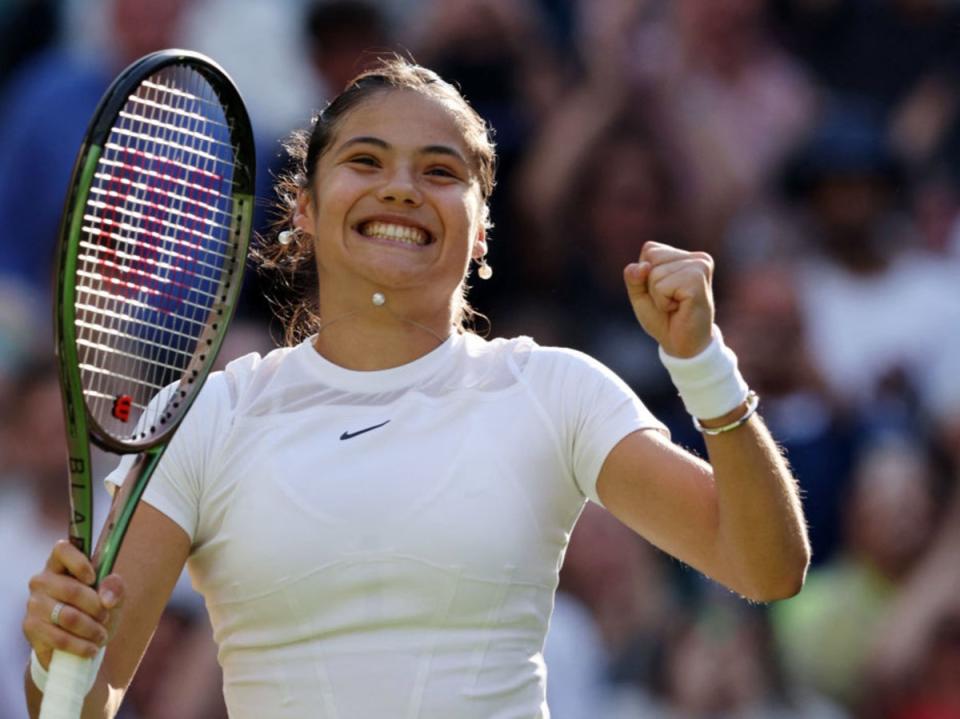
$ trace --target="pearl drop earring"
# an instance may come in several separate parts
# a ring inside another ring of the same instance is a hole
[[[477,272],[480,279],[485,280],[489,280],[493,275],[493,271],[492,267],[488,264],[485,257],[482,257]]]
[[[294,231],[290,228],[279,233],[277,238],[279,243],[284,246],[289,245],[293,241]]]

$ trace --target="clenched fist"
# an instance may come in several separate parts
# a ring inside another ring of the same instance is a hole
[[[715,310],[711,283],[714,266],[712,257],[704,252],[689,252],[656,242],[646,242],[642,248],[638,262],[627,265],[624,270],[624,278],[629,298],[636,316],[643,329],[660,344],[665,352],[674,357],[685,358],[697,355],[710,343]]]

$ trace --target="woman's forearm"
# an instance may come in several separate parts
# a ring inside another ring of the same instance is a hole
[[[766,601],[794,596],[802,586],[811,554],[797,485],[780,450],[761,419],[755,415],[743,425],[731,431],[716,435],[705,435],[709,458],[715,476],[718,511],[718,540],[721,552],[729,564],[730,575],[737,578],[739,591],[750,599]],[[703,424],[720,426],[743,414],[742,406],[728,416]]]

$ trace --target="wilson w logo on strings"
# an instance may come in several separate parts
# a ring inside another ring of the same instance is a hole
[[[81,243],[88,254],[81,258],[92,262],[92,269],[110,294],[139,299],[160,312],[180,312],[184,304],[208,306],[212,298],[209,277],[216,272],[204,271],[204,264],[215,270],[220,252],[210,246],[224,242],[217,239],[222,222],[221,175],[143,151],[109,145],[100,161],[84,218],[88,239]]]

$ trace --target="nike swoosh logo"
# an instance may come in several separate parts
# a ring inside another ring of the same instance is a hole
[[[348,432],[346,431],[341,434],[340,440],[346,440],[376,429],[381,427],[385,425],[391,421],[387,420],[383,422],[360,430],[355,432]]]

